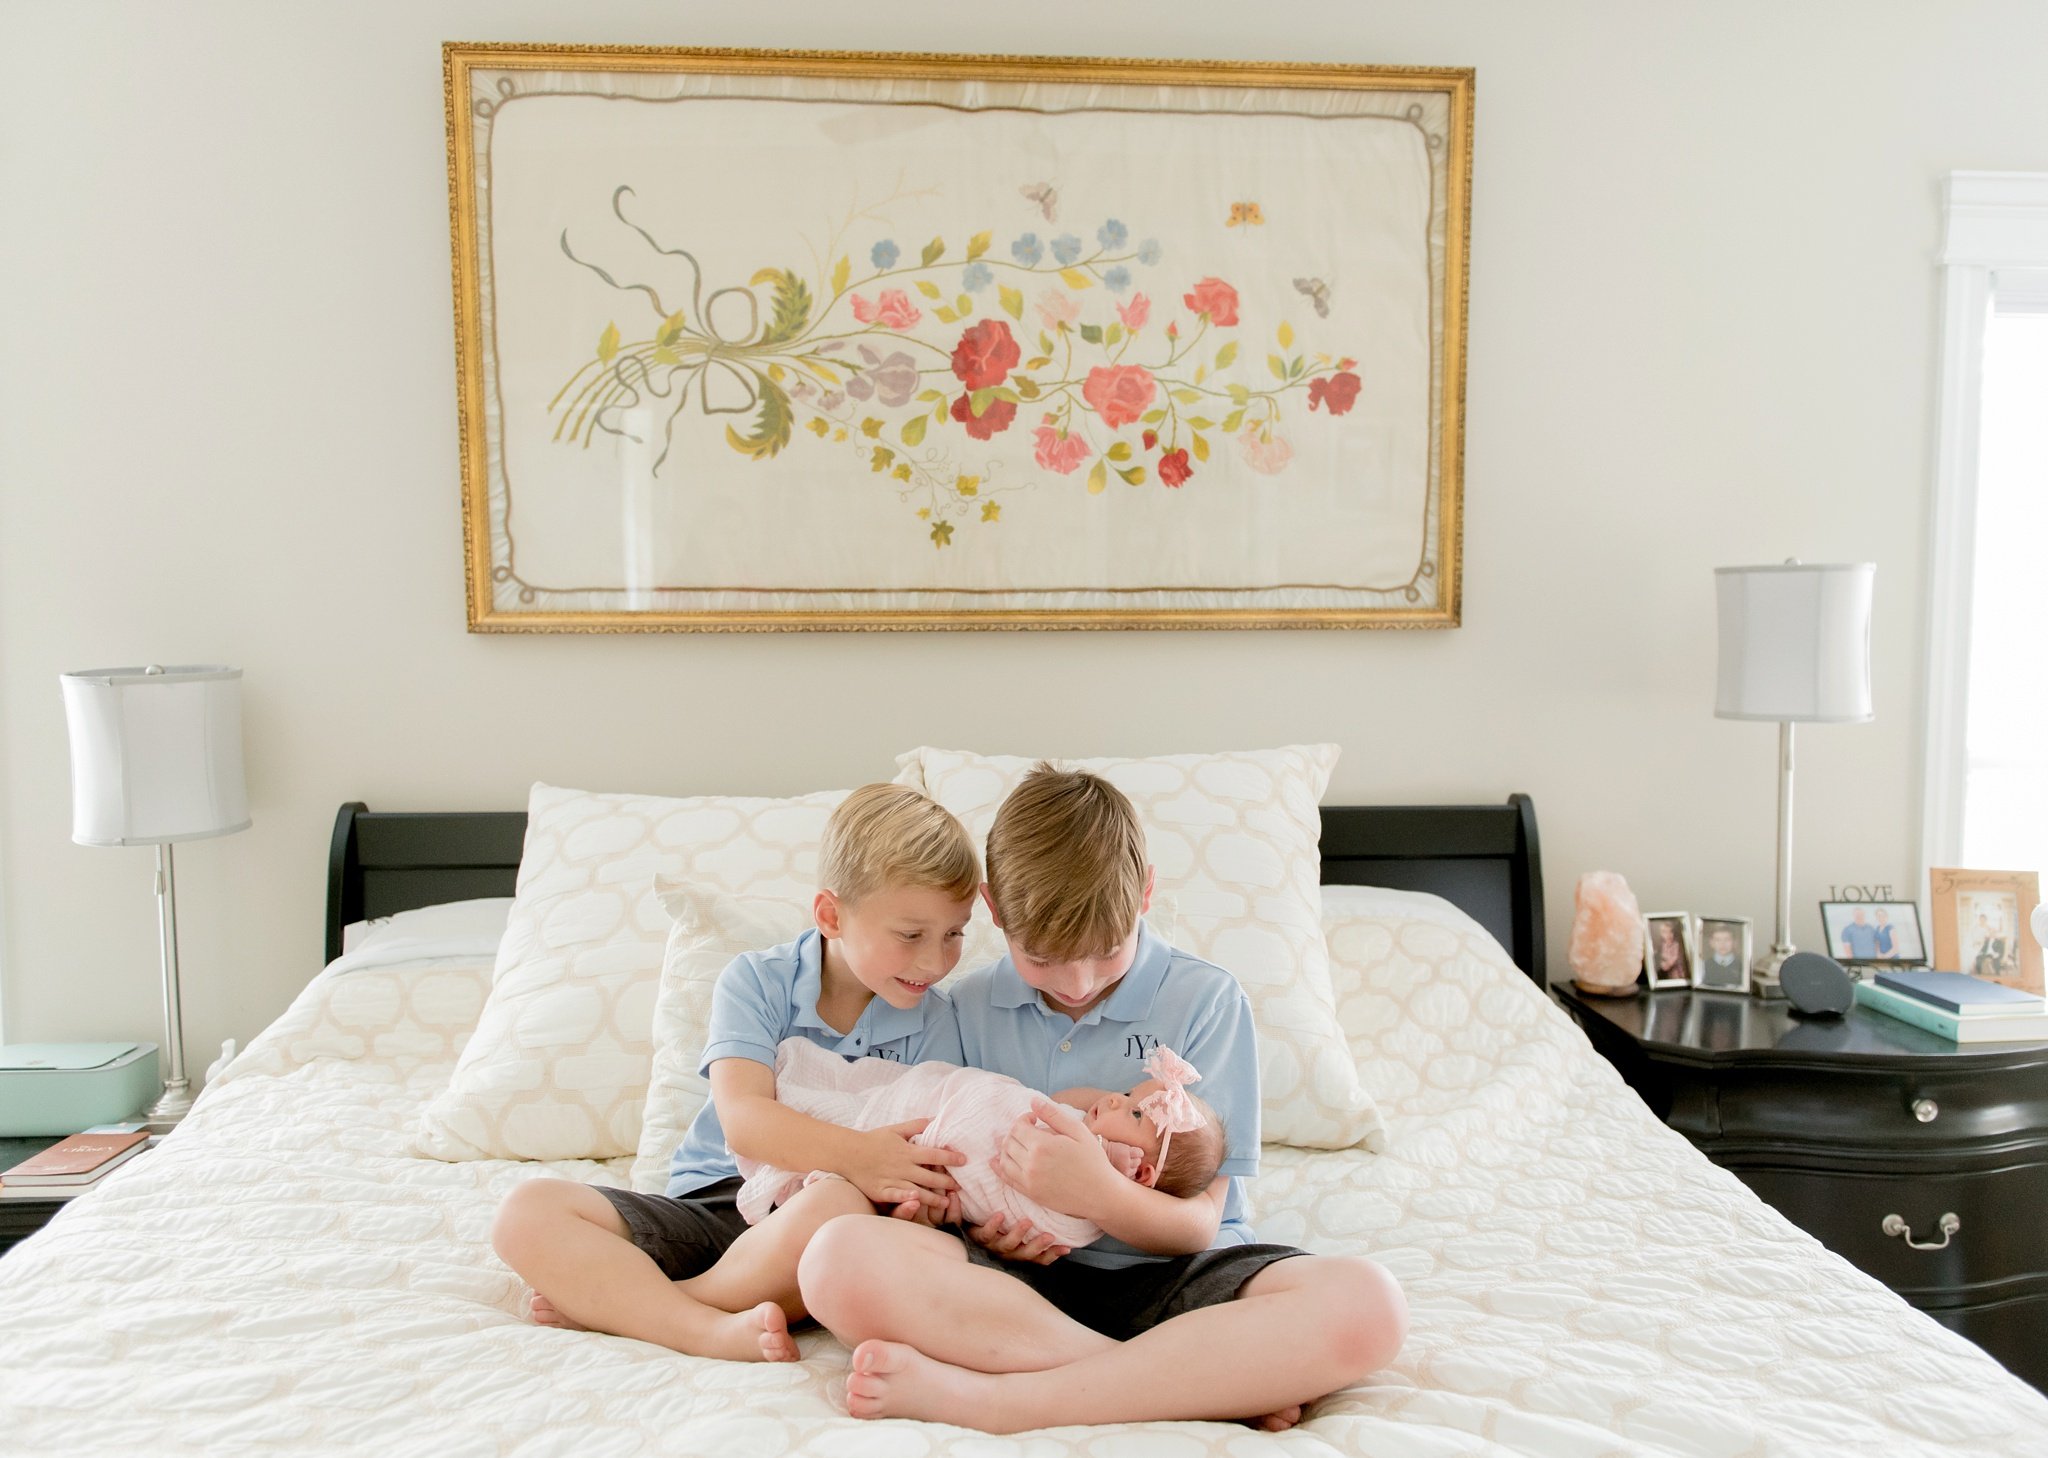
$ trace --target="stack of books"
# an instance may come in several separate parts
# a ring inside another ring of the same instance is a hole
[[[145,1129],[122,1132],[88,1132],[70,1136],[0,1174],[0,1196],[35,1199],[66,1199],[89,1190],[114,1169],[142,1152],[152,1140]]]
[[[1961,973],[1888,968],[1856,986],[1856,1001],[1865,1007],[1940,1035],[1960,1044],[2014,1041],[2048,1041],[2048,1001],[2039,995]]]

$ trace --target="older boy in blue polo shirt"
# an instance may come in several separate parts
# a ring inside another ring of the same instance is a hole
[[[629,1335],[695,1355],[742,1360],[796,1360],[787,1321],[805,1315],[795,1280],[798,1255],[815,1228],[836,1215],[890,1206],[907,1218],[928,1202],[943,1208],[958,1154],[908,1143],[925,1120],[863,1133],[820,1122],[774,1100],[777,1043],[796,1035],[844,1055],[910,1062],[958,1047],[949,1006],[933,986],[956,966],[980,868],[972,843],[951,813],[908,787],[871,784],[837,807],[823,836],[814,929],[790,943],[737,957],[717,979],[701,1067],[712,1089],[672,1160],[666,1193],[653,1195],[553,1179],[533,1179],[513,1189],[502,1205],[491,1237],[500,1256],[533,1287],[536,1322]],[[752,1227],[739,1215],[734,1151],[783,1168],[832,1171],[845,1178],[814,1183]]]
[[[1193,1064],[1226,1129],[1226,1155],[1218,1180],[1204,1194],[1180,1200],[1120,1178],[1071,1112],[1045,1099],[1009,1136],[1003,1174],[1032,1198],[1099,1223],[1110,1236],[1069,1255],[1038,1233],[989,1223],[967,1240],[949,1231],[859,1216],[832,1220],[814,1234],[798,1268],[807,1309],[855,1350],[848,1385],[849,1411],[860,1417],[915,1417],[1002,1432],[1065,1424],[1158,1420],[1259,1418],[1271,1429],[1297,1421],[1301,1405],[1354,1382],[1392,1359],[1405,1333],[1405,1302],[1395,1280],[1375,1262],[1255,1243],[1236,1182],[1257,1172],[1258,1060],[1247,998],[1228,973],[1162,944],[1139,920],[1153,889],[1140,823],[1128,800],[1105,780],[1040,764],[1002,805],[988,839],[986,900],[1011,949],[1008,958],[963,978],[951,992],[964,1060],[1048,1090],[1079,1084],[1129,1087],[1146,1052],[1162,1041]]]

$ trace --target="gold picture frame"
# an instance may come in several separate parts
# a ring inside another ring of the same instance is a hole
[[[2034,872],[1932,868],[1929,873],[1934,969],[1959,971],[2040,995],[2044,990],[2042,950],[2030,931],[2030,919],[2039,899],[2039,876]]]
[[[1474,75],[1470,69],[1076,58],[447,43],[444,64],[468,626],[475,632],[1456,627],[1461,617],[1463,420]]]

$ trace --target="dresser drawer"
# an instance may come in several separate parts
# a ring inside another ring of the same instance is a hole
[[[1797,1067],[1747,1067],[1722,1071],[1710,1080],[1717,1138],[1737,1140],[1752,1138],[1821,1144],[1836,1148],[1875,1147],[1932,1150],[1971,1143],[2019,1140],[2048,1134],[2048,1062],[2021,1068],[1930,1070],[1834,1067],[1821,1074]]]
[[[1938,1304],[1997,1295],[1994,1286],[2048,1273],[2048,1226],[2041,1213],[2048,1208],[2048,1164],[2032,1164],[1977,1173],[1914,1177],[1821,1173],[1735,1165],[1730,1167],[1755,1193],[1837,1253],[1912,1301]],[[1903,1233],[1886,1234],[1887,1217],[1896,1215],[1903,1223]],[[1942,1216],[1955,1215],[1957,1227],[1943,1239]],[[1911,1240],[1940,1247],[1919,1250],[1907,1243]]]

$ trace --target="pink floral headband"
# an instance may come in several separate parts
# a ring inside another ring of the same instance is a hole
[[[1156,1167],[1163,1169],[1173,1134],[1205,1128],[1209,1122],[1187,1091],[1186,1086],[1201,1079],[1199,1072],[1162,1043],[1145,1060],[1143,1070],[1163,1086],[1138,1101],[1138,1107],[1162,1134],[1161,1147]]]

